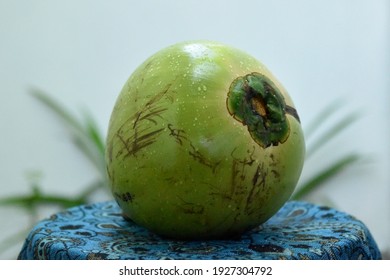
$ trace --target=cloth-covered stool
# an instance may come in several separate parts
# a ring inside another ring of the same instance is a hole
[[[162,238],[139,226],[134,223],[123,218],[121,210],[114,200],[71,208],[67,210],[56,214],[38,223],[29,234],[17,259],[64,259],[68,260],[103,259],[221,259],[265,259],[269,260],[280,259],[380,259],[381,256],[376,243],[366,226],[360,221],[350,215],[328,207],[323,207],[304,202],[291,201],[286,203],[283,208],[264,224],[234,239],[199,241],[181,241]]]

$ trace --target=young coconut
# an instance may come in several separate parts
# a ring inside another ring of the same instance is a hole
[[[225,238],[238,235],[263,223],[277,212],[290,197],[298,181],[303,166],[305,150],[304,138],[297,112],[289,95],[283,87],[263,64],[245,52],[219,43],[206,41],[194,41],[176,44],[157,52],[136,69],[124,86],[116,102],[109,124],[106,149],[107,170],[113,195],[126,216],[138,224],[164,237],[190,240],[195,239]]]

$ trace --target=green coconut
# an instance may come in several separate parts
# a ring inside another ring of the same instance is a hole
[[[241,50],[217,42],[201,41],[191,41],[173,45],[156,53],[139,66],[126,82],[114,106],[108,129],[106,155],[107,171],[113,195],[126,216],[138,224],[160,235],[171,238],[192,240],[197,239],[226,238],[238,235],[265,222],[279,210],[289,198],[296,186],[303,166],[305,150],[304,138],[298,114],[290,97],[285,89],[261,62]]]

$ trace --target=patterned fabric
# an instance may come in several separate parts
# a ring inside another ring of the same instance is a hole
[[[38,223],[29,234],[19,255],[18,259],[70,259],[74,260],[85,259],[313,259],[380,259],[381,255],[373,238],[364,224],[360,221],[349,215],[327,207],[322,207],[304,202],[288,202],[279,212],[263,225],[243,235],[237,239],[201,241],[179,241],[163,239],[130,221],[123,219],[120,208],[114,201],[91,204],[68,209]]]

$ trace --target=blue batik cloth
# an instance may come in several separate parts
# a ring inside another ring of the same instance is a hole
[[[381,256],[376,243],[366,226],[360,221],[350,215],[331,208],[314,205],[309,203],[292,201],[285,204],[281,210],[264,224],[244,234],[240,238],[225,240],[193,241],[181,241],[164,239],[137,225],[123,218],[119,207],[114,200],[71,208],[38,223],[29,234],[19,255],[18,259],[62,259],[71,260],[106,259],[206,259],[254,259],[258,260],[291,259],[327,260],[332,259],[380,259]]]

